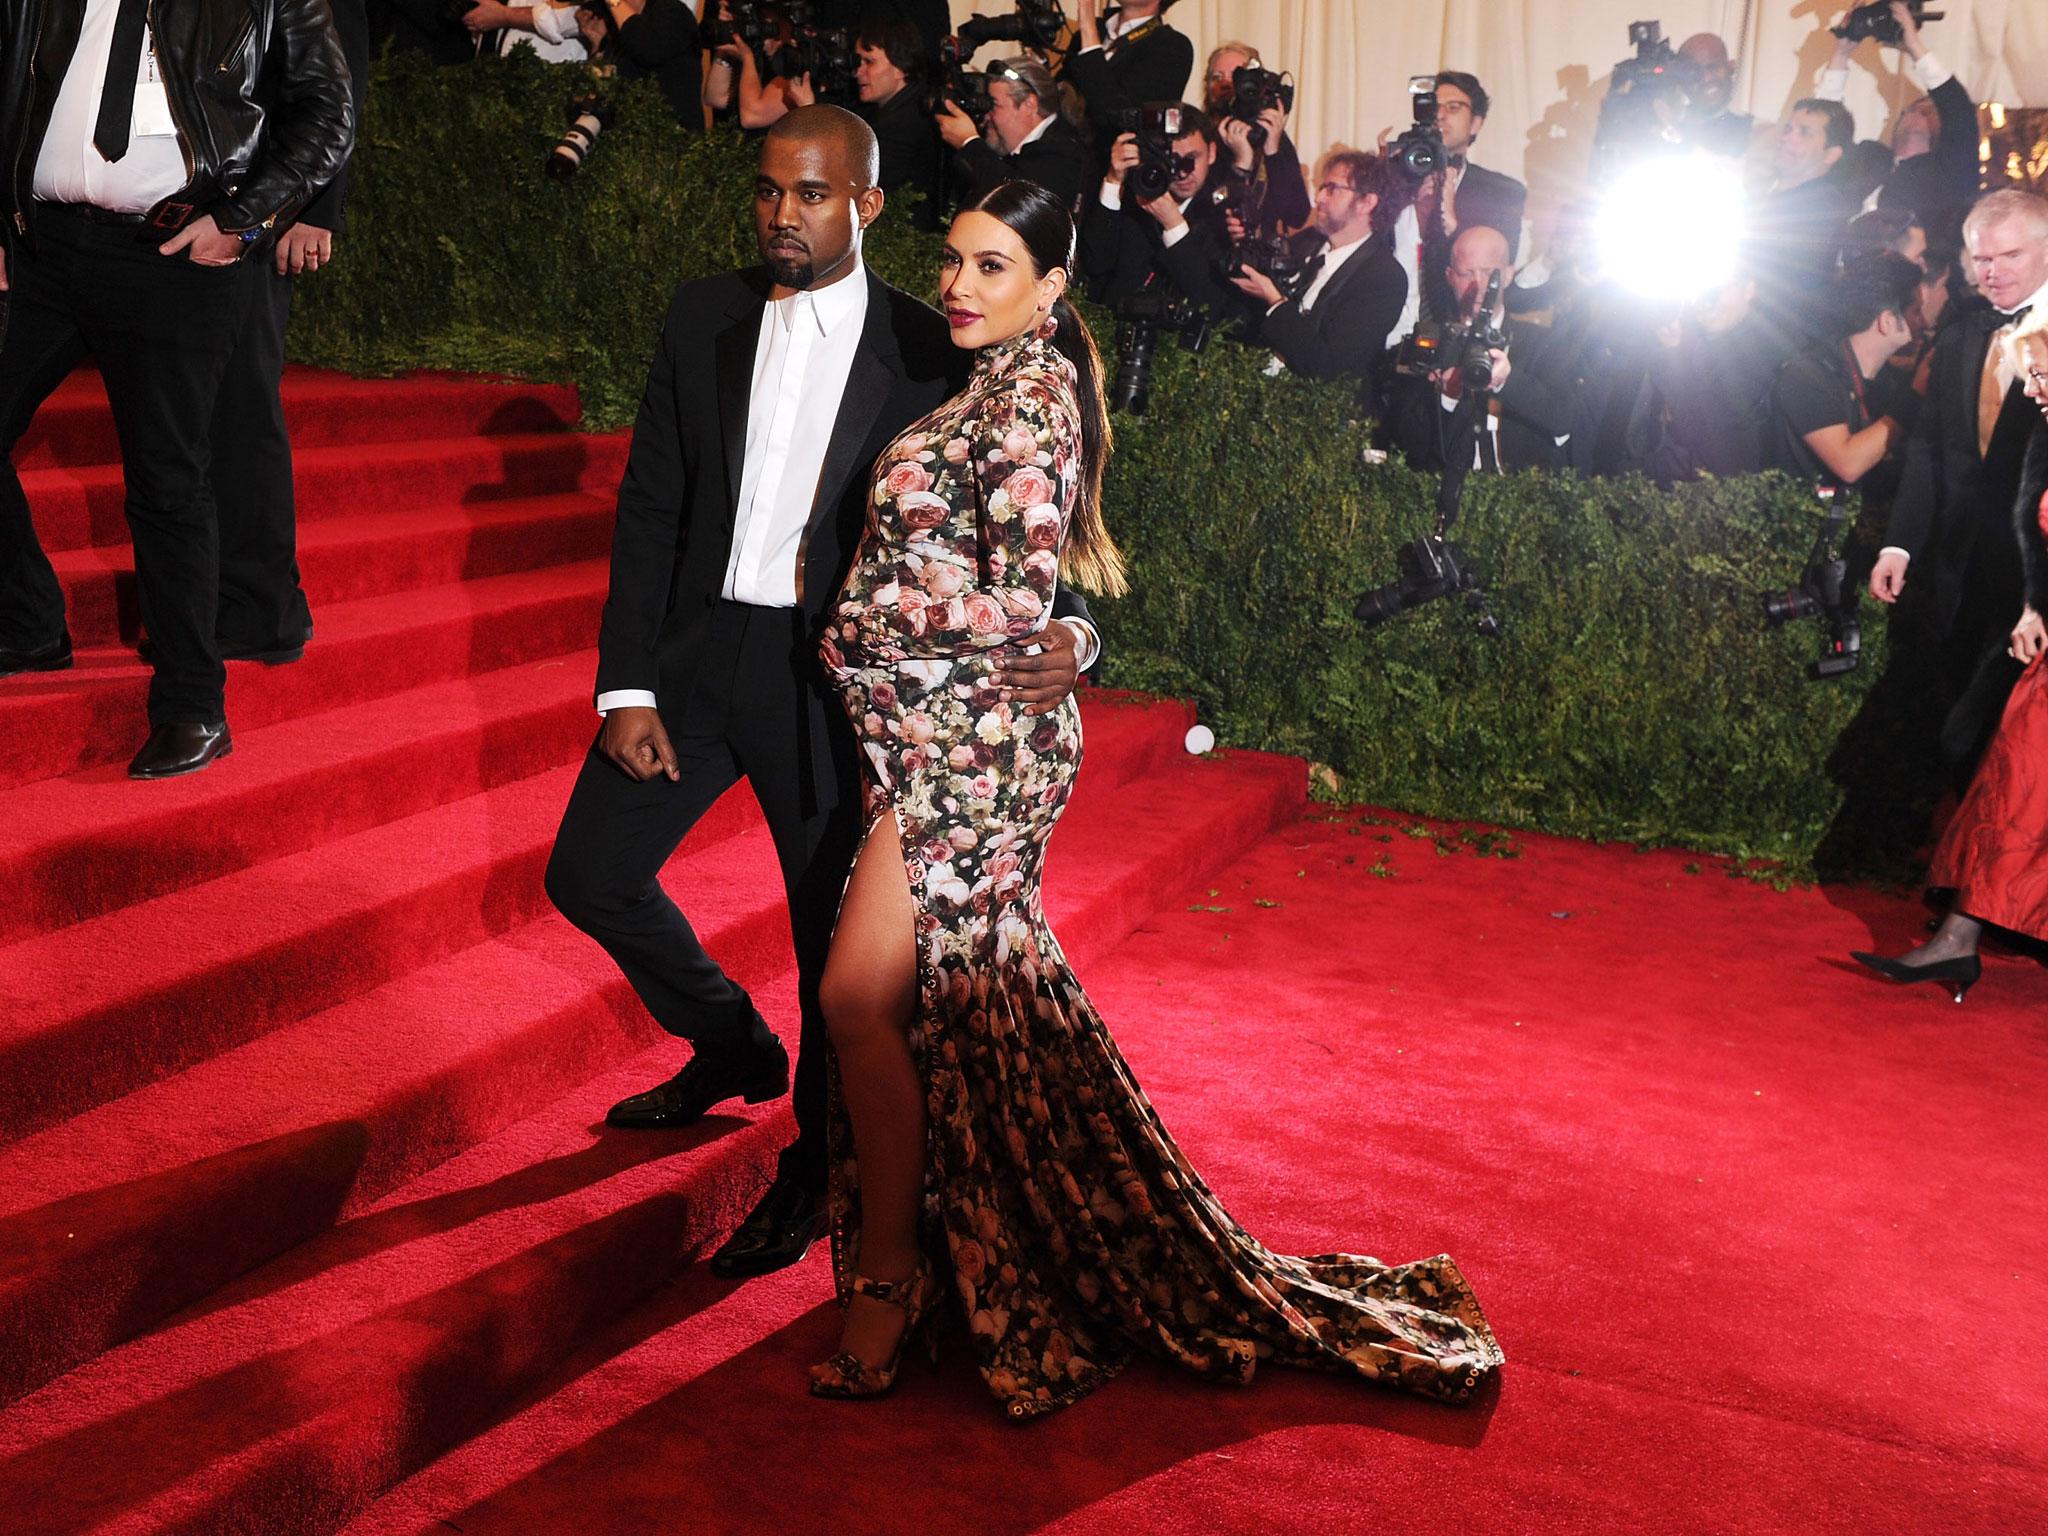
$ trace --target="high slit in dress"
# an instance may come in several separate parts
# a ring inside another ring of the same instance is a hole
[[[1468,1398],[1503,1358],[1469,1285],[1447,1255],[1395,1266],[1352,1254],[1292,1257],[1271,1253],[1229,1216],[1171,1139],[1066,962],[1042,911],[1043,857],[1082,760],[1080,717],[1071,696],[1054,713],[1029,717],[999,698],[988,680],[988,651],[1035,634],[1048,616],[1083,459],[1075,375],[1048,328],[980,353],[967,390],[901,434],[877,465],[867,531],[820,649],[862,745],[868,831],[884,814],[896,817],[916,919],[918,1000],[909,1040],[929,1100],[923,1245],[946,1262],[986,1382],[1009,1415],[1023,1420],[1077,1400],[1142,1350],[1212,1379],[1247,1382],[1260,1358],[1351,1373],[1450,1401]],[[843,1298],[859,1219],[859,1169],[834,1070],[830,1197],[834,1265]]]

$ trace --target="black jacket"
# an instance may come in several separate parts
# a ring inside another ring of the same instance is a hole
[[[330,0],[334,21],[349,74],[351,104],[358,134],[363,120],[370,59],[369,24],[365,0]],[[345,207],[353,150],[339,171],[299,213],[296,221],[339,233],[345,229]]]
[[[1507,239],[1512,259],[1519,248],[1527,195],[1526,185],[1515,178],[1469,162],[1457,188],[1455,203],[1455,219],[1459,229],[1480,226],[1496,229]]]
[[[942,194],[942,144],[935,121],[925,105],[922,91],[912,82],[884,104],[863,104],[857,109],[876,134],[879,147],[880,186],[885,193],[914,192],[923,197],[914,219],[919,228],[932,229],[938,227]]]
[[[670,709],[685,698],[706,624],[725,582],[742,476],[754,359],[771,283],[764,269],[685,283],[673,300],[642,397],[618,500],[609,592],[601,622],[596,690],[649,689]],[[896,434],[964,388],[973,355],[951,345],[947,324],[935,310],[869,274],[866,322],[821,470],[814,514],[805,539],[800,603],[814,638],[847,573],[865,526],[873,465]],[[852,760],[843,712],[817,669],[804,734],[816,785],[839,785]],[[1087,617],[1086,604],[1061,584],[1054,615]]]
[[[1408,280],[1387,239],[1375,234],[1350,255],[1325,286],[1312,309],[1303,310],[1296,298],[1258,318],[1246,339],[1277,352],[1291,372],[1314,379],[1347,374],[1366,381],[1375,378],[1391,332],[1405,306]],[[1328,244],[1319,233],[1298,237],[1298,250],[1306,259]]]
[[[1665,487],[1706,474],[1722,477],[1758,472],[1764,467],[1765,431],[1774,385],[1786,356],[1781,338],[1753,314],[1723,335],[1709,336],[1689,330],[1677,348],[1660,349],[1648,367],[1628,421],[1623,470],[1641,470]]]
[[[1223,203],[1214,195],[1218,184],[1215,179],[1191,200],[1185,213],[1190,233],[1168,249],[1158,222],[1138,204],[1127,185],[1120,210],[1104,206],[1098,193],[1087,197],[1079,234],[1079,258],[1089,295],[1100,303],[1112,306],[1161,280],[1170,283],[1174,290],[1213,310],[1238,312],[1242,295],[1226,281],[1226,268],[1231,246]]]
[[[1102,48],[1068,55],[1060,75],[1083,96],[1087,118],[1095,130],[1099,149],[1106,155],[1118,114],[1149,103],[1182,101],[1194,68],[1194,49],[1188,37],[1163,21],[1132,38],[1107,44]]]
[[[1511,370],[1508,382],[1496,398],[1499,420],[1497,447],[1502,470],[1570,467],[1570,447],[1555,440],[1572,436],[1580,428],[1582,412],[1579,383],[1574,374],[1568,343],[1541,327],[1525,327],[1513,333],[1509,348]],[[1451,414],[1442,407],[1438,388],[1432,379],[1402,375],[1394,381],[1386,420],[1393,439],[1416,469],[1436,472],[1444,467],[1444,432]]]
[[[1990,338],[2003,321],[1986,306],[1962,314],[1941,331],[1934,350],[1925,405],[1906,445],[1902,479],[1890,513],[1883,544],[1904,549],[1911,558],[1906,584],[1931,596],[1935,630],[1947,635],[1967,608],[1990,630],[2011,620],[1995,616],[2015,608],[2020,576],[2006,521],[2021,481],[2023,459],[2040,417],[2017,381],[2008,389],[1987,454],[1979,453],[1978,400]]]
[[[194,170],[192,182],[156,210],[162,227],[175,230],[191,216],[210,213],[223,231],[284,228],[345,165],[356,125],[348,71],[328,0],[173,0],[153,8],[154,38],[174,119]],[[7,243],[33,241],[32,175],[55,100],[79,39],[83,0],[0,0],[0,143],[11,157],[1,195]]]
[[[1060,198],[1070,212],[1076,210],[1093,177],[1093,160],[1082,134],[1063,118],[1054,118],[1041,136],[1013,154],[1001,154],[984,138],[973,138],[954,153],[954,164],[962,201],[969,201],[1002,182],[1014,180],[1036,183]]]
[[[2024,601],[2038,613],[2048,617],[2048,537],[2044,537],[2041,519],[2044,497],[2048,497],[2048,427],[2037,417],[2031,429],[2018,490],[2012,512],[2019,553]]]
[[[677,121],[688,130],[702,126],[701,83],[702,46],[694,8],[683,0],[650,0],[642,11],[621,23],[612,47],[621,78],[654,78]]]
[[[1928,94],[1940,118],[1940,137],[1931,152],[1897,162],[1878,194],[1879,207],[1912,209],[1933,239],[1958,237],[1962,216],[1979,192],[1977,153],[1979,136],[1975,107],[1965,87],[1953,76]]]

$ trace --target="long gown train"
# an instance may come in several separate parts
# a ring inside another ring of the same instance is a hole
[[[986,651],[1037,632],[1049,608],[1082,457],[1074,370],[1051,344],[1051,327],[980,354],[968,389],[901,435],[878,464],[868,532],[833,613],[821,650],[864,748],[868,821],[895,816],[915,907],[919,1001],[909,1035],[929,1103],[925,1246],[944,1252],[987,1384],[1015,1419],[1072,1403],[1144,1349],[1213,1379],[1247,1382],[1260,1358],[1347,1372],[1452,1401],[1467,1398],[1503,1358],[1468,1284],[1447,1255],[1396,1266],[1344,1253],[1299,1258],[1271,1253],[1230,1217],[1174,1144],[1067,964],[1044,916],[1039,885],[1046,848],[1083,757],[1079,713],[1071,697],[1049,716],[1022,715],[989,686]],[[844,1294],[859,1223],[859,1172],[848,1123],[834,1091],[831,1198],[834,1267]]]

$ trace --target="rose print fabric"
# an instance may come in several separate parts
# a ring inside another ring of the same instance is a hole
[[[2048,940],[2048,680],[2044,680],[2044,657],[2038,657],[2026,667],[2009,698],[1998,729],[1936,851],[1929,873],[1930,885],[1955,888],[1954,909],[2005,928]],[[2048,497],[2043,500],[2040,521],[2044,537],[2048,537]]]
[[[987,685],[985,650],[1035,633],[1046,620],[1081,470],[1080,417],[1073,370],[1041,333],[981,354],[968,389],[897,439],[878,466],[868,531],[821,646],[865,752],[869,819],[896,816],[915,905],[920,997],[910,1042],[928,1091],[927,1249],[945,1254],[985,1380],[1010,1415],[1023,1419],[1077,1400],[1141,1348],[1211,1378],[1244,1383],[1262,1358],[1347,1372],[1450,1400],[1465,1398],[1503,1359],[1471,1291],[1448,1256],[1394,1267],[1356,1256],[1286,1257],[1268,1252],[1222,1209],[1164,1129],[1063,958],[1040,904],[1043,857],[1082,758],[1081,729],[1073,699],[1045,717],[1018,714]],[[831,1199],[834,1261],[843,1295],[859,1220],[859,1168],[834,1093]]]

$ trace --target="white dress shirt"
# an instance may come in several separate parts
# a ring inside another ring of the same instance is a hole
[[[59,90],[33,172],[33,197],[47,201],[92,204],[113,212],[142,213],[185,186],[191,177],[156,65],[152,34],[145,32],[126,153],[117,161],[107,161],[93,142],[119,7],[118,0],[86,0],[77,44]]]
[[[505,0],[509,7],[532,10],[533,33],[515,28],[505,28],[499,43],[499,53],[508,57],[516,48],[527,48],[547,62],[579,62],[588,58],[588,50],[578,26],[576,6],[556,6],[548,0]]]
[[[1192,195],[1176,201],[1184,222],[1171,228],[1162,229],[1162,245],[1166,248],[1171,248],[1189,235],[1191,227],[1185,220],[1186,214],[1194,199]],[[1122,197],[1122,183],[1106,176],[1099,190],[1099,200],[1103,207],[1113,212],[1121,212],[1123,206]]]
[[[1304,313],[1311,311],[1319,297],[1343,266],[1366,242],[1366,236],[1361,237],[1341,247],[1327,245],[1322,249],[1323,264],[1316,277],[1299,296],[1299,306]]]

